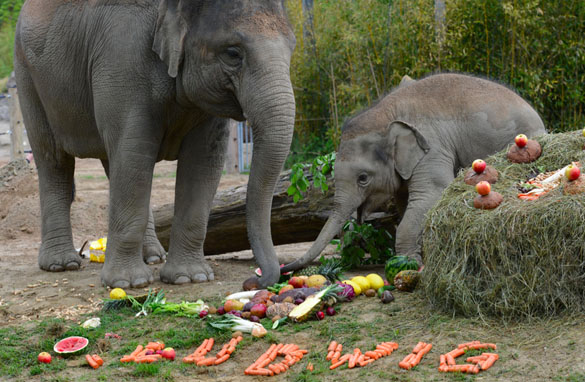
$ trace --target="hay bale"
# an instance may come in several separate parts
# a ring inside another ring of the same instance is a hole
[[[473,200],[476,195],[474,187],[464,184],[464,169],[444,192],[440,201],[428,214],[423,239],[424,264],[423,287],[432,304],[437,308],[469,316],[486,315],[500,317],[506,321],[548,316],[565,312],[585,312],[585,195],[564,195],[560,186],[534,202],[517,199],[517,183],[527,179],[533,170],[548,171],[559,169],[575,160],[585,164],[584,138],[579,131],[560,134],[551,134],[537,138],[543,149],[541,157],[531,164],[513,164],[507,161],[505,150],[485,160],[500,172],[500,180],[491,188],[504,196],[504,202],[494,210],[480,210],[473,207]]]

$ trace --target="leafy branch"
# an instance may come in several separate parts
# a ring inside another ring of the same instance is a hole
[[[334,153],[330,153],[328,154],[316,157],[311,163],[298,163],[293,165],[291,169],[290,180],[291,184],[287,190],[287,194],[292,197],[295,204],[303,198],[303,194],[308,190],[310,183],[305,174],[305,169],[309,168],[309,172],[312,176],[313,187],[320,189],[323,194],[328,191],[329,187],[327,183],[327,175],[330,174],[334,177],[334,165],[336,154]]]

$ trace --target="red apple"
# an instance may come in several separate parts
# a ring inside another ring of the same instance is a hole
[[[51,363],[52,359],[51,355],[49,353],[45,352],[41,352],[38,356],[38,360],[39,362],[48,364]]]
[[[164,358],[169,360],[172,361],[175,359],[176,354],[174,349],[169,347],[170,348],[167,348],[163,349],[161,356]]]
[[[472,164],[472,169],[478,174],[480,174],[485,170],[486,166],[486,162],[481,159],[476,159]]]
[[[578,166],[573,165],[569,165],[566,169],[565,171],[565,175],[569,181],[573,181],[579,178],[580,174],[580,170]]]
[[[523,134],[520,134],[515,137],[515,142],[518,147],[522,148],[526,146],[528,140],[527,136]]]
[[[318,311],[316,314],[317,319],[319,320],[323,320],[325,317],[325,313],[322,311]]]
[[[475,188],[478,193],[479,194],[483,196],[487,195],[489,194],[491,190],[491,186],[489,182],[485,181],[480,181],[482,182],[477,183]]]
[[[298,277],[294,277],[294,276],[289,280],[289,284],[293,286],[295,288],[302,288],[305,283],[303,279]]]

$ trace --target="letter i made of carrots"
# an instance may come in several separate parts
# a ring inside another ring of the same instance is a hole
[[[408,370],[418,365],[422,359],[432,348],[432,344],[428,344],[423,342],[419,342],[414,348],[411,354],[407,355],[399,364],[399,367],[403,369]]]
[[[373,362],[382,357],[390,355],[395,350],[398,348],[398,344],[393,342],[385,342],[378,344],[374,350],[363,353],[363,355],[359,347],[354,349],[353,353],[348,353],[342,356],[341,353],[343,348],[341,344],[338,344],[333,340],[328,347],[328,353],[326,359],[331,361],[330,371],[348,362],[348,368],[353,368],[357,366],[363,367]]]
[[[244,371],[244,374],[249,375],[271,376],[286,372],[291,367],[302,359],[304,355],[309,351],[301,349],[295,344],[281,344],[272,344],[266,352],[264,353]],[[277,356],[283,356],[284,360],[279,363],[273,363],[276,359]]]

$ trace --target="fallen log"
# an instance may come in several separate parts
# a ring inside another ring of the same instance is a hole
[[[334,192],[332,179],[328,179],[329,190],[324,193],[311,187],[299,202],[294,203],[293,198],[287,194],[287,190],[290,185],[290,170],[281,174],[277,182],[273,196],[271,216],[271,227],[273,243],[277,245],[314,241],[325,223],[332,209]],[[214,200],[208,224],[208,229],[204,245],[204,254],[209,255],[225,253],[250,249],[247,235],[245,211],[246,192],[247,186],[243,185],[218,192]],[[168,250],[171,226],[174,210],[174,204],[166,204],[154,210],[155,230],[162,245]],[[383,226],[393,235],[399,220],[396,212],[389,209],[389,212],[373,214],[367,221],[378,227]],[[311,175],[306,171],[305,176],[311,181]]]

